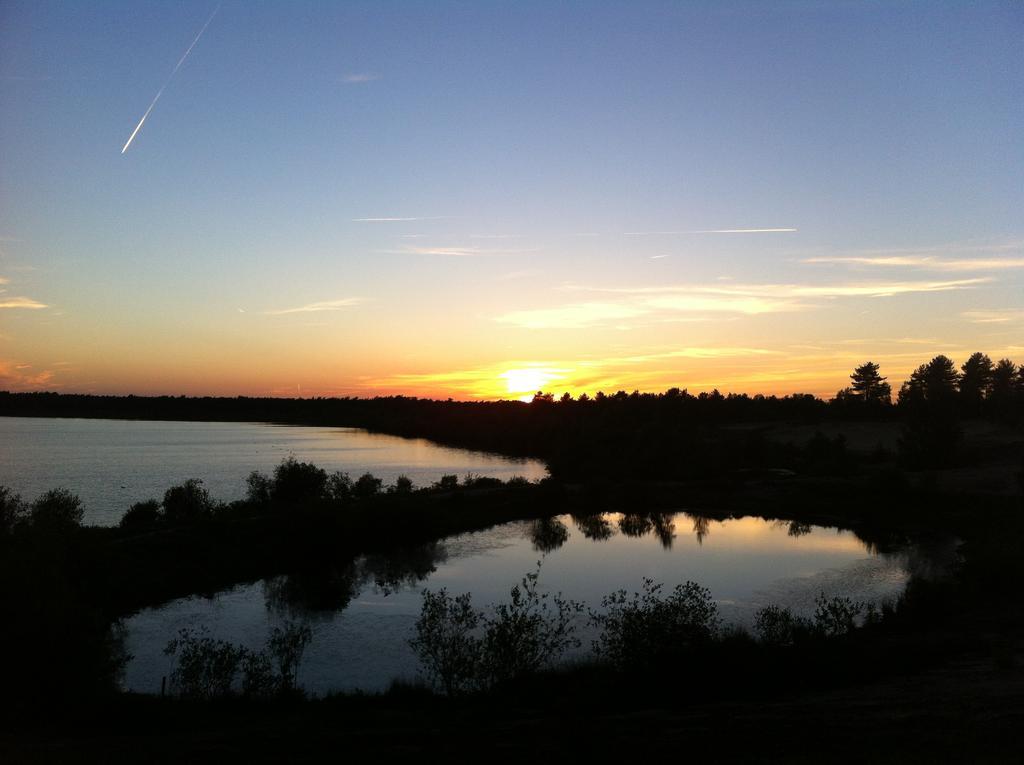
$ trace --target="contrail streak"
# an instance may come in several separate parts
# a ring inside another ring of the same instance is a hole
[[[625,236],[677,235],[694,234],[735,234],[758,233],[780,233],[795,232],[799,230],[795,228],[753,228],[749,229],[724,229],[702,230],[660,231],[625,232]]]
[[[198,33],[192,42],[180,58],[170,74],[155,96],[147,109],[121,150],[121,154],[125,153],[133,141],[164,91],[195,46],[220,9],[221,4],[218,4]]]

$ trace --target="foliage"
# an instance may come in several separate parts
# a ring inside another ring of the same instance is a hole
[[[829,598],[823,592],[815,599],[816,607],[814,615],[814,624],[817,631],[827,637],[833,637],[845,635],[853,631],[856,627],[856,618],[865,610],[866,604],[846,597],[836,596]]]
[[[450,696],[478,689],[482,647],[477,631],[483,620],[483,614],[472,606],[470,593],[453,597],[443,588],[436,592],[423,590],[421,612],[415,626],[415,636],[409,643],[418,657],[427,680]]]
[[[343,503],[347,502],[351,499],[353,492],[353,483],[348,473],[337,471],[328,476],[326,486],[326,494],[332,500],[338,503]]]
[[[575,616],[583,609],[582,604],[563,598],[560,593],[549,599],[549,593],[538,593],[538,582],[541,565],[539,561],[536,570],[526,574],[520,583],[512,588],[509,602],[492,607],[492,615],[486,616],[482,655],[483,664],[482,668],[486,683],[491,684],[533,673],[553,662],[566,650],[579,647],[581,643],[575,634],[576,630]]]
[[[352,488],[352,492],[355,498],[360,499],[364,499],[372,497],[380,493],[383,483],[382,479],[377,478],[370,473],[364,473],[355,482]]]
[[[311,632],[308,626],[288,622],[283,627],[275,627],[262,650],[254,651],[227,641],[212,638],[204,626],[197,631],[185,627],[166,646],[163,653],[176,659],[171,675],[171,689],[182,697],[201,700],[224,698],[234,694],[241,671],[241,692],[248,697],[261,698],[297,693],[296,677],[305,649],[311,641]]]
[[[209,517],[212,513],[213,503],[201,480],[195,479],[189,479],[183,484],[171,488],[166,491],[163,500],[164,516],[169,523],[187,523]]]
[[[392,492],[398,494],[411,494],[413,490],[413,481],[407,476],[402,475],[398,476],[392,489]]]
[[[421,613],[416,623],[416,635],[409,643],[419,658],[427,681],[450,696],[492,687],[496,684],[534,673],[556,661],[567,649],[580,647],[581,642],[576,636],[576,616],[583,608],[582,604],[538,591],[540,565],[538,561],[538,567],[512,588],[508,602],[490,606],[487,612],[474,608],[469,593],[453,597],[444,589],[437,592],[424,591]]]
[[[808,619],[794,615],[788,608],[770,605],[759,610],[755,616],[754,629],[759,639],[766,644],[776,646],[790,645],[803,635],[812,633],[813,625]]]
[[[268,476],[258,471],[252,471],[246,479],[247,489],[246,497],[248,501],[258,504],[266,504],[271,501],[272,481]]]
[[[133,504],[126,512],[119,522],[120,528],[134,532],[150,531],[159,525],[162,515],[159,501],[152,499]]]
[[[167,645],[164,650],[165,655],[176,657],[175,666],[171,673],[171,687],[180,695],[187,698],[206,700],[225,697],[231,694],[233,685],[246,653],[244,648],[209,636],[205,628],[195,631],[184,627]]]
[[[49,531],[65,531],[80,526],[84,512],[82,508],[80,499],[65,489],[52,489],[43,494],[31,505],[30,520],[33,528]]]
[[[19,494],[14,493],[10,488],[0,485],[0,537],[12,534],[16,528],[28,519],[28,507]]]
[[[679,585],[667,596],[661,595],[662,585],[644,577],[642,592],[634,592],[631,597],[623,589],[602,598],[602,612],[591,612],[590,619],[602,631],[592,646],[597,656],[620,668],[635,667],[652,668],[678,650],[709,642],[715,637],[720,625],[717,606],[709,590],[691,581]]]
[[[270,494],[274,501],[284,503],[296,503],[320,500],[325,494],[327,483],[327,472],[313,464],[297,461],[294,456],[288,456],[275,469]]]

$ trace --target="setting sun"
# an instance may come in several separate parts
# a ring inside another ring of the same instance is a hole
[[[506,380],[506,389],[508,393],[519,398],[524,401],[530,401],[535,393],[544,389],[550,382],[558,380],[562,377],[561,370],[539,367],[534,368],[510,369],[499,376]]]

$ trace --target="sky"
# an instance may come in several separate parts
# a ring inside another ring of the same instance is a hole
[[[1021,2],[388,2],[5,2],[0,10],[0,389],[106,393],[312,396],[402,394],[461,399],[521,398],[535,392],[703,390],[834,395],[858,363],[875,360],[896,388],[912,369],[940,352],[960,363],[974,350],[1024,363],[1024,8]]]

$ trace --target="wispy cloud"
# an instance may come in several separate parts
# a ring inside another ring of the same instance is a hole
[[[28,297],[20,296],[15,297],[0,298],[0,309],[43,309],[48,307],[48,305]]]
[[[946,259],[933,256],[917,255],[891,255],[887,256],[814,257],[804,259],[800,262],[811,264],[833,264],[875,267],[903,267],[952,272],[1000,270],[1024,268],[1024,258],[974,258]]]
[[[1007,323],[1017,321],[1024,320],[1024,311],[1020,310],[1006,309],[998,309],[996,310],[973,310],[962,312],[961,316],[971,322],[984,324],[993,323]]]
[[[346,75],[342,78],[344,83],[357,84],[366,83],[378,80],[380,79],[380,75],[372,73],[351,73]]]
[[[401,249],[382,251],[391,254],[401,254],[435,256],[466,257],[480,257],[501,256],[537,252],[539,248],[484,248],[473,246],[414,246],[410,245]]]
[[[746,234],[769,233],[793,233],[799,230],[795,228],[784,227],[786,228],[743,228],[721,229],[679,230],[647,231],[636,231],[624,232],[624,236],[658,236],[681,235],[716,234]]]
[[[316,302],[291,308],[265,311],[266,315],[281,315],[301,313],[306,313],[330,311],[336,311],[366,303],[366,299],[358,297],[350,297],[340,299]]]
[[[730,283],[633,287],[601,287],[565,284],[562,290],[617,296],[613,299],[578,301],[559,306],[508,312],[495,317],[497,321],[531,329],[553,328],[574,329],[597,326],[626,319],[642,318],[646,321],[659,322],[684,316],[734,314],[738,316],[803,311],[817,307],[815,300],[864,297],[877,298],[907,294],[937,292],[966,289],[991,281],[988,277],[945,281],[914,281],[851,283],[819,285],[777,284],[734,284]]]
[[[413,216],[411,217],[373,217],[353,218],[352,222],[382,223],[399,222],[410,222],[443,219],[448,216]]]

